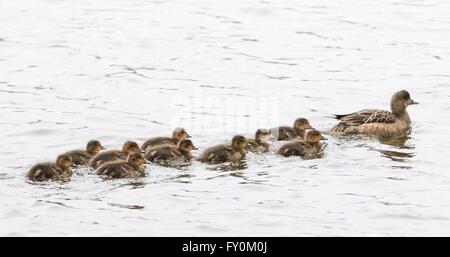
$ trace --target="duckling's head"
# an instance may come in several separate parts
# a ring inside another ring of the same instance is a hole
[[[244,150],[247,145],[247,140],[244,136],[238,135],[237,135],[233,137],[232,142],[231,141],[232,146],[237,147]]]
[[[255,139],[261,141],[266,141],[270,139],[272,137],[271,132],[270,130],[264,129],[258,129],[255,134]]]
[[[192,150],[196,150],[197,149],[194,145],[192,141],[188,139],[182,139],[178,144],[178,149],[186,153],[190,153]]]
[[[64,155],[58,155],[56,162],[57,165],[65,170],[72,169],[70,168],[74,165],[73,164],[71,156],[62,154]]]
[[[419,104],[416,101],[412,100],[410,95],[408,91],[404,90],[402,90],[397,92],[392,96],[391,101],[391,111],[396,114],[400,114],[404,112],[409,105]]]
[[[135,166],[140,166],[144,164],[145,162],[144,156],[141,153],[137,152],[133,152],[135,153],[130,153],[128,156],[127,161],[130,165]]]
[[[310,129],[306,131],[305,136],[305,141],[308,143],[318,143],[321,139],[322,141],[323,137],[320,132],[314,129]]]
[[[187,138],[190,138],[190,136],[186,131],[184,128],[179,127],[175,129],[174,130],[172,134],[172,138],[178,141],[180,141]]]
[[[123,152],[130,153],[137,153],[141,152],[141,151],[138,144],[136,142],[132,141],[126,141],[123,145],[122,150]]]
[[[99,150],[106,149],[101,145],[100,141],[96,140],[91,140],[87,143],[86,150],[87,152],[94,155],[101,151]]]
[[[312,128],[308,120],[304,118],[299,118],[295,120],[294,124],[294,128],[298,129],[299,130],[303,130],[310,129]]]

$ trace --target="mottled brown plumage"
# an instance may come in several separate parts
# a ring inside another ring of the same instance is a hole
[[[284,126],[273,128],[271,129],[271,133],[277,141],[281,141],[299,139],[303,138],[305,131],[305,130],[310,129],[312,128],[308,120],[304,118],[299,118],[295,120],[293,127]]]
[[[186,131],[184,128],[176,128],[173,132],[171,137],[157,137],[149,139],[145,142],[144,143],[141,147],[143,151],[147,152],[147,149],[150,148],[155,147],[159,145],[168,145],[177,146],[178,143],[182,140],[188,138],[190,138],[190,136]]]
[[[95,174],[98,175],[102,175],[106,176],[110,178],[125,178],[140,177],[145,176],[145,169],[144,162],[145,164],[144,156],[140,153],[130,153],[126,161],[119,161],[109,162],[102,165],[96,169]]]
[[[409,133],[411,121],[408,113],[406,109],[409,105],[418,104],[418,103],[411,99],[410,95],[405,89],[394,94],[391,99],[391,112],[382,110],[372,109],[365,109],[354,113],[342,115],[335,115],[336,119],[340,120],[340,122],[330,130],[333,132],[348,134],[367,134],[385,137],[397,136]]]
[[[305,139],[298,141],[290,142],[282,146],[276,153],[285,157],[298,156],[307,159],[319,157],[318,156],[322,148],[322,146],[319,141],[323,138],[320,133],[316,130],[307,130],[305,134]]]
[[[100,150],[104,149],[100,142],[97,140],[90,140],[87,144],[86,149],[84,150],[75,150],[69,151],[63,154],[71,156],[74,165],[85,165],[89,164],[90,159],[98,153],[100,152]]]
[[[247,142],[246,150],[255,153],[261,153],[268,152],[270,147],[270,145],[264,141],[271,137],[271,132],[270,130],[262,129],[258,129],[255,134],[255,139],[248,139]]]
[[[89,162],[89,166],[95,169],[99,167],[101,165],[108,162],[126,160],[129,154],[132,153],[137,153],[141,152],[139,146],[136,142],[130,141],[126,141],[122,147],[122,150],[110,150],[101,152],[92,157],[91,161]]]
[[[73,165],[71,157],[67,155],[61,155],[57,157],[56,162],[40,163],[35,165],[31,168],[27,174],[27,178],[33,181],[38,181],[59,180],[63,180],[68,178],[72,176],[72,165]]]
[[[217,164],[218,163],[229,162],[233,162],[238,161],[244,159],[246,155],[245,150],[246,144],[247,146],[247,141],[245,137],[238,135],[233,137],[231,145],[227,144],[223,144],[211,147],[205,150],[196,160],[201,162]]]
[[[151,148],[147,148],[147,151],[145,155],[145,159],[149,160],[151,162],[172,161],[179,160],[191,160],[192,158],[191,151],[196,149],[191,140],[187,139],[184,139],[179,142],[177,146],[169,145],[162,145]]]

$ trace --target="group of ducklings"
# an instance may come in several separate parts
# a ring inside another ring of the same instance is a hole
[[[87,143],[85,150],[75,150],[59,155],[55,163],[40,163],[33,166],[26,175],[32,181],[63,180],[72,176],[72,167],[86,165],[93,169],[95,174],[113,178],[140,177],[145,175],[145,166],[146,160],[155,163],[178,161],[189,161],[194,160],[205,163],[215,164],[238,161],[245,158],[247,152],[262,153],[268,153],[270,148],[268,140],[272,138],[278,141],[290,141],[283,145],[275,153],[285,157],[298,156],[305,158],[316,158],[322,150],[322,145],[320,141],[325,139],[320,132],[312,127],[306,118],[297,118],[292,126],[283,126],[270,129],[257,129],[254,139],[248,139],[238,134],[232,138],[231,143],[217,145],[206,149],[195,159],[190,152],[197,149],[189,138],[192,137],[182,128],[176,128],[173,132],[171,137],[157,137],[149,139],[143,143],[141,147],[134,141],[126,141],[120,150],[105,150],[98,140],[92,140]],[[340,122],[329,131],[345,135],[356,134],[376,135],[382,137],[390,137],[410,132],[411,121],[406,109],[409,105],[417,104],[405,89],[394,94],[391,99],[391,111],[367,109],[344,115],[334,116]]]

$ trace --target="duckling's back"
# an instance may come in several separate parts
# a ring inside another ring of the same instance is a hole
[[[45,181],[55,179],[59,179],[62,172],[62,171],[56,164],[52,163],[41,163],[33,166],[26,175],[28,179],[35,181]]]
[[[150,160],[148,161],[154,162],[166,160],[172,160],[179,159],[183,157],[183,155],[179,150],[178,148],[172,145],[162,145],[154,147],[150,148],[147,148],[147,151],[145,155],[145,159]]]
[[[92,157],[93,156],[86,151],[84,150],[72,150],[74,151],[70,151],[63,154],[68,155],[72,158],[72,160],[73,164],[78,165],[83,165],[88,164],[90,160]]]
[[[229,145],[216,145],[205,150],[197,159],[197,160],[201,162],[216,163],[221,163],[229,161],[235,161],[239,159],[241,159],[245,157],[245,153]]]
[[[147,151],[149,147],[150,148],[156,147],[162,145],[169,145],[176,146],[177,144],[176,140],[172,138],[168,137],[156,137],[154,138],[148,139],[141,147],[142,150]]]
[[[106,151],[103,151],[92,157],[89,163],[89,166],[95,169],[96,168],[105,163],[110,162],[117,161],[126,160],[128,154],[125,152],[117,150],[110,150]]]
[[[100,175],[104,175],[111,178],[116,178],[135,177],[144,176],[143,171],[140,171],[136,169],[126,161],[117,161],[113,162],[110,162],[103,164],[99,167],[96,169],[95,174]]]

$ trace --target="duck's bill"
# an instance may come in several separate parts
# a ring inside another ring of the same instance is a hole
[[[101,150],[105,150],[106,148],[102,146],[100,148]]]
[[[186,137],[188,138],[191,138],[191,135],[189,134],[188,133]]]
[[[192,149],[195,150],[200,150],[198,148],[194,146]]]
[[[411,101],[410,105],[415,105],[419,104],[419,102],[412,100]]]
[[[328,140],[328,139],[322,136],[321,136],[320,140]]]
[[[145,154],[147,152],[141,149],[139,152],[142,154]]]

